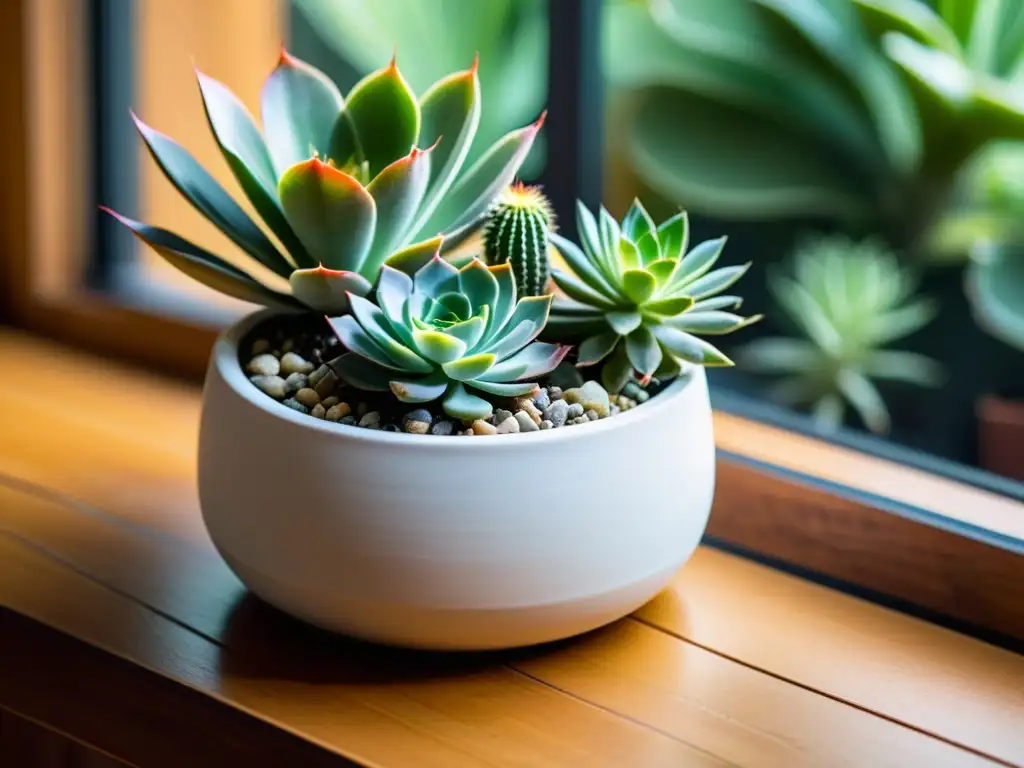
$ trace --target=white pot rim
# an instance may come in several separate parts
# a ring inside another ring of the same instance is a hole
[[[263,309],[247,315],[229,327],[218,336],[211,353],[210,366],[216,369],[222,380],[241,398],[257,409],[302,428],[336,435],[358,443],[405,445],[421,447],[428,441],[435,450],[466,449],[466,441],[435,436],[378,430],[331,422],[300,413],[263,393],[251,383],[240,362],[240,345],[244,338],[258,325],[286,314],[277,310]],[[662,391],[637,407],[617,415],[567,429],[562,428],[510,435],[488,435],[492,439],[471,442],[474,450],[499,450],[510,445],[510,439],[519,446],[529,441],[571,443],[609,431],[626,429],[641,419],[654,419],[671,406],[671,401],[688,387],[696,374],[703,375],[703,368],[693,366]]]

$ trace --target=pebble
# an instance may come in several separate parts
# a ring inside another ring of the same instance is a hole
[[[279,376],[273,375],[256,375],[250,377],[250,381],[263,392],[273,398],[278,400],[282,400],[286,397],[288,393],[285,380]]]
[[[316,392],[322,398],[329,396],[335,391],[338,383],[338,378],[334,372],[330,371],[317,382],[314,386]]]
[[[542,411],[550,405],[551,399],[547,390],[542,388],[534,397],[532,402],[538,410]]]
[[[318,403],[311,409],[310,415],[316,418],[320,419],[324,419],[326,414],[326,410],[322,404]]]
[[[492,416],[491,423],[499,425],[514,415],[511,411],[503,409],[496,409]]]
[[[294,341],[290,338],[285,340],[281,347],[281,351],[284,353],[289,353],[294,347]]]
[[[320,404],[320,398],[314,389],[307,388],[299,390],[294,396],[297,401],[310,408],[316,405]]]
[[[453,422],[445,420],[441,420],[431,426],[430,431],[431,435],[447,436],[452,435],[455,430],[455,426]]]
[[[357,420],[355,416],[351,414],[347,414],[339,420],[339,424],[349,425],[353,425],[353,426],[357,424]]]
[[[536,425],[542,420],[542,413],[533,402],[531,395],[513,400],[516,412],[526,412]]]
[[[472,424],[470,434],[485,435],[497,434],[497,428],[493,425],[481,419],[477,419]]]
[[[552,386],[547,387],[547,392],[552,402],[559,399],[563,399],[564,396],[563,389],[560,387],[552,385]]]
[[[309,379],[306,375],[299,373],[291,373],[285,380],[289,394],[294,393],[302,389],[309,387]]]
[[[308,375],[314,371],[314,365],[303,358],[294,352],[286,351],[283,355],[279,363],[280,371],[288,375],[292,373],[300,373]]]
[[[425,422],[429,424],[432,420],[432,415],[429,410],[423,408],[419,408],[405,414],[403,418],[403,422],[414,421]]]
[[[283,404],[303,414],[309,414],[309,408],[294,398],[289,398],[284,400]]]
[[[590,421],[584,416],[580,416],[572,419],[571,423],[574,425],[579,425],[584,424]]]
[[[334,372],[326,365],[322,365],[311,373],[309,377],[310,386],[315,388],[321,379],[329,373]]]
[[[266,339],[258,339],[253,342],[251,349],[251,356],[254,357],[263,354],[271,352],[271,343]]]
[[[553,427],[560,427],[564,425],[568,417],[569,405],[565,400],[558,399],[553,401],[549,407],[543,413],[543,419],[549,421]]]
[[[572,419],[577,418],[583,415],[585,410],[582,404],[578,402],[570,402],[568,409],[568,418]]]
[[[339,403],[341,399],[336,396],[332,396],[325,398],[321,401],[325,408],[330,408]]]
[[[358,422],[360,427],[366,427],[379,426],[381,418],[379,411],[369,411],[362,416]]]
[[[542,430],[548,430],[553,428],[553,424],[550,420],[545,419],[540,422],[539,429]]]
[[[588,409],[584,414],[588,421],[596,421],[601,418],[597,411],[593,409]]]
[[[252,358],[246,367],[246,371],[251,375],[274,376],[280,373],[282,369],[279,361],[272,354],[261,354]]]
[[[519,431],[524,432],[532,432],[540,430],[538,424],[534,422],[530,415],[524,411],[520,411],[515,414],[515,418],[518,423]]]
[[[620,406],[615,404],[610,404],[609,415],[612,416],[617,415],[622,412]]]
[[[412,434],[426,434],[430,428],[430,423],[425,421],[410,419],[403,422],[403,431]]]
[[[498,434],[507,434],[520,432],[520,425],[518,419],[512,416],[503,421],[498,425],[496,430]]]
[[[566,390],[564,394],[565,398],[568,402],[581,404],[585,410],[593,409],[597,411],[602,418],[608,415],[610,402],[608,392],[597,382],[592,380],[586,382],[580,387]]]
[[[330,407],[327,411],[325,418],[330,421],[337,421],[342,420],[351,413],[351,409],[348,403],[340,402]],[[356,421],[353,418],[353,423]]]

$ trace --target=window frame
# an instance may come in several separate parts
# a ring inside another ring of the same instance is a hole
[[[749,405],[716,394],[716,439],[719,449],[717,493],[706,542],[1006,645],[1024,640],[1024,487],[971,468],[958,468],[893,445],[868,453],[872,443],[859,437],[827,442],[795,426],[800,420],[754,421]],[[120,304],[88,287],[96,278],[88,272],[94,220],[87,208],[98,181],[92,150],[94,124],[88,88],[77,87],[89,66],[90,0],[14,0],[0,4],[0,82],[8,109],[9,135],[0,150],[0,175],[11,194],[0,216],[0,319],[44,336],[196,381],[202,377],[218,325],[202,315],[170,318]],[[558,0],[551,4],[551,63],[549,137],[552,159],[543,180],[560,211],[570,206],[581,188],[597,201],[601,171],[593,165],[594,147],[601,147],[600,121],[587,118],[601,112],[598,87],[579,88],[599,74],[599,4],[588,0]],[[1021,522],[1001,534],[985,521],[1015,515]],[[956,498],[966,509],[944,509],[944,497]]]

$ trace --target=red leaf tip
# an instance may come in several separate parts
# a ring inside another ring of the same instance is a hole
[[[393,46],[393,53],[387,70],[397,73],[397,42]]]
[[[469,73],[472,75],[476,75],[478,71],[479,65],[479,51],[474,53],[474,57]]]
[[[542,112],[536,121],[534,122],[533,127],[535,131],[539,131],[546,121],[547,111],[545,108]]]
[[[282,43],[279,56],[278,65],[280,67],[292,67],[296,66],[296,60],[286,49],[283,43]]]

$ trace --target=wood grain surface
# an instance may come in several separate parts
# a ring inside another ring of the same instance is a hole
[[[0,357],[42,372],[61,391],[75,392],[63,408],[12,385],[0,389],[0,706],[83,740],[133,765],[246,765],[501,766],[789,766],[1024,765],[1024,658],[1013,653],[723,553],[701,548],[667,591],[630,618],[582,638],[524,651],[490,654],[417,654],[365,645],[309,629],[250,597],[214,552],[202,528],[193,484],[198,390],[0,332]]]

